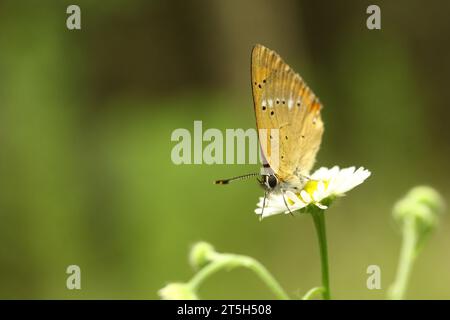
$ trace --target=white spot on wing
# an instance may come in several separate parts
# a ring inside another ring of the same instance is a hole
[[[273,107],[273,100],[272,99],[268,99],[268,103],[269,107]]]
[[[293,107],[294,103],[295,102],[291,99],[289,99],[288,102],[288,108],[289,110]]]

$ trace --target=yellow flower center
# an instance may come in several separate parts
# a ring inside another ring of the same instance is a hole
[[[317,180],[308,180],[303,189],[305,191],[312,197],[314,192],[317,190],[318,184],[321,181]],[[322,180],[323,183],[326,190],[328,188],[329,182],[328,180]],[[293,201],[289,198],[287,198],[287,201],[289,205],[294,205],[295,202]],[[297,197],[301,200],[305,202],[305,200],[301,197],[300,193],[295,193]]]
[[[305,191],[309,194],[312,199],[313,197],[313,195],[317,188],[320,181],[318,180],[308,180],[303,189]],[[327,180],[323,180],[321,181],[324,185],[325,189],[327,189],[329,184],[329,181]],[[300,195],[301,194],[297,194],[300,199],[302,199]]]
[[[314,180],[309,180],[305,185],[303,189],[304,190],[311,196],[313,195],[313,193],[317,190],[318,182],[320,181]]]

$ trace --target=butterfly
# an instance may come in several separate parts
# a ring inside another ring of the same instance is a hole
[[[224,184],[254,176],[259,176],[258,180],[265,190],[264,202],[269,193],[282,193],[284,198],[285,191],[299,192],[309,179],[309,174],[315,162],[316,155],[320,147],[324,128],[320,113],[322,106],[319,100],[299,75],[292,70],[282,59],[278,54],[262,45],[258,44],[252,49],[251,58],[251,81],[256,124],[259,134],[260,147],[263,158],[263,167],[261,173],[254,173],[227,179],[214,181],[218,184]],[[290,210],[285,200],[286,207]]]

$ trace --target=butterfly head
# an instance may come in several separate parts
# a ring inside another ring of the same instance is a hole
[[[275,174],[269,174],[265,175],[262,175],[260,180],[259,181],[262,187],[267,191],[272,191],[277,188],[277,187],[279,183],[278,179]]]

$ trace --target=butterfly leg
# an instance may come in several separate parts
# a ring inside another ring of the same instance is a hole
[[[289,207],[285,197],[285,193],[284,190],[281,190],[282,195],[284,203],[286,207],[289,212],[290,215],[293,216],[293,214]]]
[[[263,217],[264,211],[266,204],[267,195],[267,191],[265,191],[264,194],[263,204],[262,208],[262,212],[260,216],[260,221],[261,221]]]

